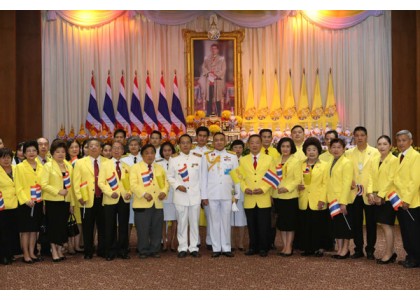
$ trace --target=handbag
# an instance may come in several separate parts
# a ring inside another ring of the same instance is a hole
[[[77,236],[80,232],[74,214],[71,214],[68,221],[67,225],[67,229],[68,237],[72,237]]]

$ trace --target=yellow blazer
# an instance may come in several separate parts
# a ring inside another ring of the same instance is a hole
[[[272,187],[268,184],[262,180],[262,179],[267,171],[270,170],[275,173],[275,167],[273,158],[271,156],[261,153],[260,152],[258,160],[257,168],[255,171],[253,165],[254,160],[252,154],[247,155],[240,158],[240,164],[236,171],[239,177],[241,190],[244,194],[244,208],[251,209],[257,206],[260,208],[266,208],[271,207],[271,193]],[[259,188],[262,189],[264,193],[259,195],[251,195],[245,194],[245,190],[248,188],[252,190]]]
[[[290,192],[279,194],[277,189],[273,190],[271,194],[273,198],[286,199],[298,198],[298,192],[297,187],[302,181],[302,173],[300,165],[301,161],[293,155],[289,157],[289,158],[283,166],[282,169],[282,174],[283,178],[279,186],[280,187],[284,187]],[[275,162],[276,169],[281,162],[282,158]]]
[[[299,192],[299,210],[306,210],[308,207],[312,210],[318,210],[318,202],[321,201],[326,203],[327,201],[326,196],[327,192],[328,172],[327,172],[329,164],[320,160],[311,168],[309,175],[303,174],[305,170],[307,165],[306,161],[300,164],[302,173],[304,177],[303,184],[304,182],[305,189]],[[327,208],[327,204],[323,206],[325,207],[320,210],[324,210]]]
[[[39,176],[41,173],[43,167],[38,161],[35,173],[31,166],[26,159],[24,161],[16,166],[15,184],[17,197],[20,205],[24,204],[31,199],[30,192],[30,187],[40,183],[39,180]]]
[[[363,185],[364,189],[363,199],[365,204],[369,206],[368,198],[366,193],[367,187],[369,183],[369,176],[371,168],[371,163],[373,159],[380,156],[379,151],[375,148],[368,145],[364,152],[364,157],[363,161],[360,161],[359,158],[362,154],[357,147],[350,149],[345,152],[345,156],[352,162],[353,168],[353,172],[354,172],[353,176],[355,183]],[[355,198],[357,194],[357,188],[352,191],[353,197]],[[359,163],[363,164],[362,165],[362,172],[359,171]]]
[[[297,149],[296,153],[293,154],[294,157],[300,161],[303,161],[307,159],[307,158],[304,152],[303,151],[303,143],[301,146],[297,146],[296,144],[296,149]]]
[[[324,162],[329,163],[334,159],[334,157],[328,150],[326,151],[319,156],[319,159]]]
[[[268,150],[268,155],[272,157],[274,161],[276,161],[280,158],[280,154],[277,150],[277,149],[272,146],[268,146],[270,147],[266,149]],[[261,154],[265,154],[265,152],[266,148],[262,147],[260,152]]]
[[[86,202],[85,207],[90,208],[93,206],[95,193],[95,185],[94,170],[90,155],[81,159],[79,159],[75,165],[73,173],[73,186],[75,194],[76,200],[82,199]],[[104,157],[99,156],[100,163],[99,170],[103,167],[103,165],[108,159]],[[81,189],[80,184],[86,182],[87,182],[87,188]],[[99,182],[99,175],[98,180]]]
[[[16,193],[15,183],[7,174],[1,166],[0,168],[0,191],[2,195],[4,202],[5,208],[6,210],[11,209],[15,209],[18,205],[18,201]],[[12,175],[15,180],[16,173],[16,170],[14,165],[12,165]]]
[[[331,174],[330,172],[333,161],[327,166],[327,173],[329,178],[327,186],[327,202],[330,203],[336,199],[339,204],[343,204],[345,205],[354,203],[354,198],[352,193],[351,188],[353,177],[353,169],[352,162],[343,155],[342,155],[335,164],[333,168]]]
[[[71,187],[66,197],[58,194],[60,190],[64,189],[63,182],[63,178],[62,173],[59,166],[55,160],[52,160],[44,164],[39,179],[40,184],[42,189],[42,193],[43,200],[54,201],[63,201],[70,202],[74,200],[69,196]],[[65,167],[68,172],[69,172],[71,185],[73,184],[71,178],[73,170],[72,166],[66,161],[64,161]]]
[[[130,192],[129,176],[130,168],[127,164],[121,161],[120,160],[121,177],[121,181],[118,177],[114,160],[108,160],[101,166],[99,174],[98,184],[103,193],[103,205],[114,205],[118,203],[120,197],[123,197],[125,203],[129,203],[131,198],[127,199],[129,200],[124,199],[125,195]],[[118,187],[114,192],[111,188],[107,180],[107,179],[113,176],[114,173],[117,180]],[[115,192],[118,193],[119,197],[115,199],[110,196]]]
[[[400,154],[396,163],[397,165],[395,169],[394,183],[396,188],[397,193],[403,202],[409,204],[409,208],[415,208],[420,206],[419,192],[420,184],[420,155],[417,151],[410,147],[407,151],[405,156],[401,164],[399,162],[401,154]]]
[[[387,200],[388,200],[388,194],[393,191],[395,191],[395,187],[393,183],[393,179],[395,174],[395,170],[398,165],[398,159],[390,152],[379,168],[380,156],[376,157],[372,160],[368,186],[367,191],[368,194],[375,192],[379,195],[378,196]]]
[[[148,172],[148,165],[143,161],[140,162],[131,167],[130,174],[130,181],[131,189],[134,195],[133,208],[151,208],[154,204],[157,209],[163,209],[163,200],[158,200],[158,195],[162,192],[168,195],[169,189],[169,184],[167,180],[166,173],[162,166],[157,163],[152,164],[153,175],[153,179],[150,185],[145,187],[142,178],[142,173]],[[149,193],[154,198],[150,202],[145,199],[144,196],[145,193]]]

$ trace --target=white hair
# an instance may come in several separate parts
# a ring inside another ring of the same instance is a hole
[[[396,133],[396,135],[397,137],[401,135],[406,135],[410,138],[408,139],[412,139],[412,133],[408,130],[400,130],[400,131]]]

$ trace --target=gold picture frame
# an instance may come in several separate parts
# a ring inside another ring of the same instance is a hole
[[[242,65],[242,44],[245,34],[245,30],[240,30],[229,32],[221,32],[218,40],[209,40],[207,32],[200,32],[184,29],[183,36],[185,43],[186,67],[187,105],[187,112],[190,116],[197,110],[204,110],[207,116],[211,115],[210,109],[205,109],[208,105],[208,101],[204,97],[208,97],[207,90],[203,91],[202,77],[204,77],[202,73],[204,61],[207,57],[211,48],[216,44],[222,49],[221,56],[226,60],[226,77],[224,78],[223,101],[216,107],[216,104],[209,105],[218,111],[217,113],[220,117],[220,110],[231,110],[232,106],[235,115],[243,116],[243,88]]]

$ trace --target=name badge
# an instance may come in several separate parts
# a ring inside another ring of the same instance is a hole
[[[198,166],[198,163],[193,163],[191,167],[194,168],[192,167]]]

